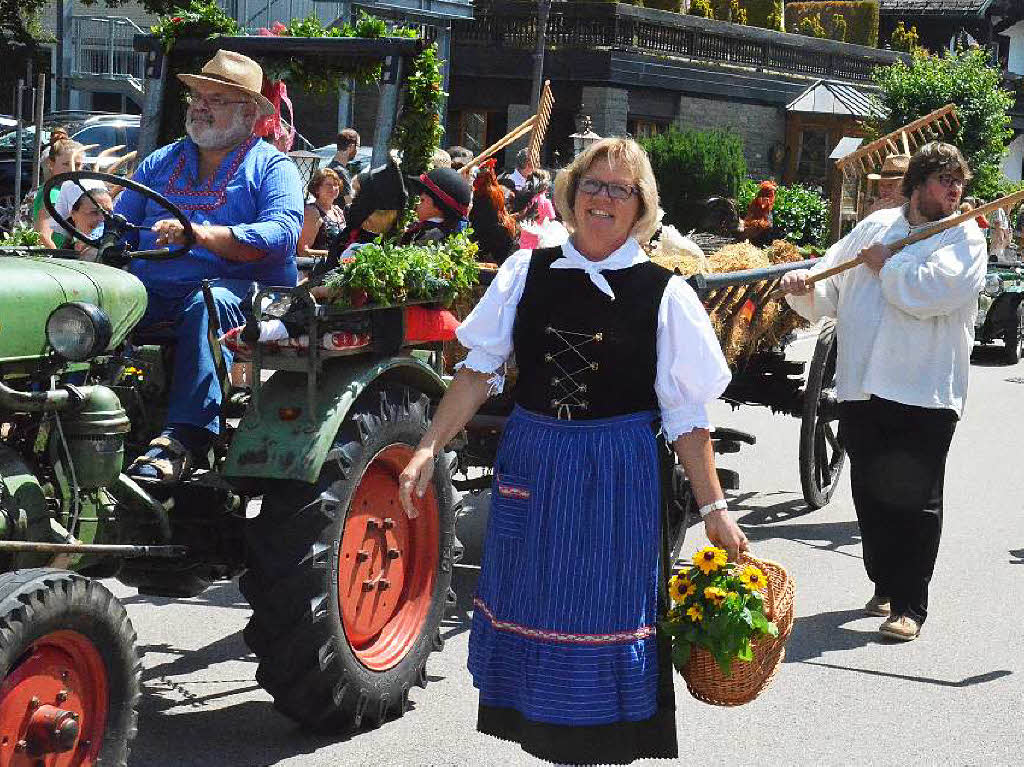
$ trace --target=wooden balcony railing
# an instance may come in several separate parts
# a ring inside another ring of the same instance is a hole
[[[546,31],[548,49],[621,50],[784,73],[856,82],[869,80],[873,69],[907,57],[901,53],[705,19],[693,16],[616,3],[556,1],[552,5]],[[529,2],[491,2],[477,0],[474,21],[455,21],[453,32],[457,45],[532,49],[535,45],[538,22],[536,4]]]

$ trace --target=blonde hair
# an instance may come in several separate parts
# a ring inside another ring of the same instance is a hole
[[[605,160],[613,167],[622,166],[632,175],[639,190],[640,211],[630,234],[642,244],[648,242],[658,226],[659,199],[656,180],[648,157],[644,149],[632,139],[614,137],[602,139],[576,157],[556,178],[554,186],[554,203],[567,228],[571,231],[575,228],[574,204],[579,181],[596,161]]]

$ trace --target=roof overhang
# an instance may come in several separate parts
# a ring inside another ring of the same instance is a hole
[[[786,105],[786,112],[832,115],[859,118],[866,118],[876,115],[878,110],[873,104],[867,91],[864,87],[831,80],[817,80]]]

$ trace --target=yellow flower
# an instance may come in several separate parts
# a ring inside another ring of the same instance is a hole
[[[704,589],[704,597],[715,606],[720,606],[726,597],[726,591],[718,587],[710,586]]]
[[[669,594],[673,602],[682,602],[687,595],[685,592],[688,587],[688,582],[684,583],[684,579],[677,576],[672,576],[669,581]]]
[[[737,592],[733,591],[729,591],[726,596],[727,600],[738,596]]]
[[[683,595],[684,599],[689,597],[696,593],[696,586],[691,583],[687,587]]]
[[[694,564],[706,575],[717,571],[727,563],[727,552],[723,549],[712,546],[708,546],[698,551],[694,558]]]
[[[699,605],[692,605],[687,611],[687,616],[694,622],[698,622],[702,620],[703,616],[702,610]]]
[[[758,568],[752,565],[748,565],[740,574],[740,579],[751,591],[755,591],[764,589],[766,585],[766,579],[764,573]]]

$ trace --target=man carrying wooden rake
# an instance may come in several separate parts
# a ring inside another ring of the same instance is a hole
[[[865,606],[866,613],[886,618],[879,628],[884,636],[903,641],[916,639],[927,616],[928,587],[937,555],[942,524],[944,470],[951,439],[964,407],[978,295],[986,277],[986,240],[973,217],[919,239],[914,236],[955,214],[971,171],[956,146],[934,141],[919,148],[911,159],[901,188],[907,204],[871,214],[831,248],[815,268],[787,273],[780,284],[791,306],[808,320],[835,317],[838,331],[837,392],[839,403],[839,437],[850,457],[852,493],[862,537],[864,565],[875,591]],[[861,264],[829,275],[821,274],[849,261]]]

